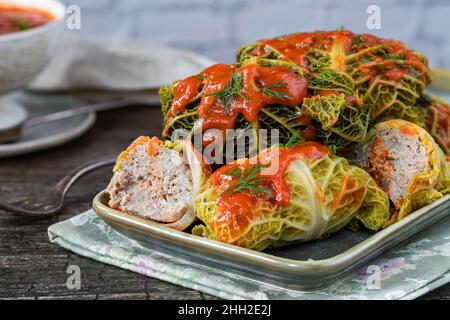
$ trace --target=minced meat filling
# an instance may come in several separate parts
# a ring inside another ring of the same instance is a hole
[[[360,166],[369,172],[382,189],[388,194],[396,209],[400,208],[408,188],[413,178],[417,173],[429,171],[431,167],[427,153],[425,148],[421,142],[419,137],[412,135],[404,134],[398,129],[388,129],[380,131],[370,144],[360,149],[357,155],[357,161]]]
[[[162,222],[168,223],[177,221],[182,218],[192,204],[192,177],[188,166],[184,164],[181,155],[176,151],[163,147],[159,148],[157,153],[152,157],[146,152],[148,143],[138,146],[128,154],[122,163],[121,169],[115,173],[109,185],[107,190],[110,195],[110,207],[146,218]]]

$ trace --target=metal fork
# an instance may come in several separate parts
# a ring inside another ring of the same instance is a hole
[[[58,214],[62,208],[67,194],[70,189],[77,180],[88,173],[100,168],[113,165],[115,162],[115,158],[106,158],[87,163],[77,168],[60,180],[55,186],[50,189],[48,193],[37,193],[14,199],[14,203],[0,203],[0,209],[21,216],[46,218]]]

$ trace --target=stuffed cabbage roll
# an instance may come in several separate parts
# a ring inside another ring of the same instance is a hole
[[[344,227],[354,218],[361,220],[369,229],[377,230],[385,224],[389,217],[389,202],[387,196],[376,184],[369,174],[357,167],[351,165],[343,158],[333,155],[329,148],[315,142],[307,142],[290,147],[274,147],[262,151],[258,157],[236,161],[224,166],[212,174],[204,191],[195,198],[194,205],[198,217],[204,224],[193,227],[193,234],[199,235],[212,239],[256,250],[262,250],[270,246],[279,247],[295,242],[319,239]]]
[[[394,118],[401,118],[409,121],[420,118],[421,111],[416,103],[422,92],[432,81],[427,59],[421,54],[408,48],[402,42],[377,37],[369,34],[356,34],[350,31],[340,29],[333,31],[324,31],[297,33],[251,43],[241,47],[237,55],[238,64],[257,57],[267,61],[280,61],[300,67],[308,81],[308,103],[304,102],[301,108],[317,120],[319,141],[327,145],[333,144],[341,148],[363,141],[369,122],[375,123]],[[318,114],[324,108],[311,108],[311,102],[333,107],[332,113],[326,112],[326,119]]]
[[[207,68],[198,74],[162,87],[159,92],[164,118],[163,131],[162,136],[167,139],[180,139],[179,135],[174,137],[174,131],[183,129],[187,139],[191,140],[195,133],[201,136],[201,143],[204,148],[214,142],[220,142],[223,138],[225,144],[227,130],[234,129],[236,135],[235,142],[247,134],[251,134],[254,138],[255,145],[247,145],[245,149],[255,151],[254,153],[248,151],[244,154],[233,158],[246,157],[270,146],[270,138],[265,146],[261,147],[258,140],[262,129],[270,130],[277,129],[279,133],[277,143],[286,143],[292,135],[297,135],[306,140],[311,140],[315,138],[315,129],[311,123],[311,119],[306,112],[302,112],[299,107],[307,93],[307,81],[298,67],[280,62],[265,64],[256,58],[241,65],[217,64]],[[200,149],[197,143],[196,148]]]
[[[375,180],[388,195],[396,210],[387,224],[391,224],[401,219],[414,210],[432,202],[450,191],[450,176],[449,165],[443,152],[426,130],[412,123],[399,119],[382,122],[376,125],[375,129],[368,134],[368,143],[356,148],[356,161],[357,165],[369,172]]]
[[[425,128],[432,136],[447,156],[450,156],[450,105],[447,103],[431,95],[427,95],[426,105],[427,109],[426,123]]]
[[[162,142],[156,137],[151,138],[142,136],[136,139],[125,151],[120,154],[113,170],[114,174],[107,188],[107,192],[110,196],[109,207],[159,222],[178,230],[184,230],[195,221],[196,217],[193,208],[193,199],[200,192],[201,186],[205,183],[209,174],[209,168],[202,162],[200,157],[190,143],[185,141],[167,142]]]

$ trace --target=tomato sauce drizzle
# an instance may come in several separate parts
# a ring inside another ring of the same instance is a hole
[[[336,42],[341,42],[344,48],[348,51],[354,34],[349,31],[338,31],[334,32],[314,32],[298,33],[286,36],[258,41],[258,45],[252,53],[253,55],[258,56],[264,55],[268,49],[273,48],[285,58],[296,64],[306,67],[308,67],[308,62],[305,55],[308,52],[313,48],[325,51],[329,51]]]
[[[186,78],[177,85],[174,91],[174,97],[168,115],[168,121],[184,111],[192,101],[198,97],[200,101],[197,111],[202,132],[211,129],[219,129],[223,134],[228,129],[233,129],[237,118],[241,113],[248,122],[257,121],[260,110],[265,106],[278,104],[289,107],[300,106],[307,93],[308,81],[285,66],[261,66],[254,64],[248,65],[238,68],[234,65],[216,64],[206,69],[198,75]],[[239,91],[245,98],[239,95],[233,96],[229,99],[229,104],[226,108],[220,99],[215,96],[216,93],[226,88],[234,72],[242,79]],[[275,83],[282,84],[275,90],[283,95],[276,97],[263,93],[263,87],[267,87]],[[209,143],[208,137],[204,137],[204,142]]]
[[[281,37],[259,41],[256,48],[250,54],[256,56],[262,56],[268,52],[271,48],[275,49],[281,55],[281,59],[288,60],[307,69],[308,67],[308,61],[305,55],[313,48],[326,51],[332,56],[332,66],[341,70],[345,70],[345,57],[356,53],[365,49],[360,45],[362,44],[367,47],[372,47],[381,45],[389,54],[401,55],[405,58],[404,65],[397,65],[391,61],[380,58],[376,58],[375,63],[363,63],[356,69],[362,72],[363,76],[373,78],[380,75],[390,80],[399,81],[402,79],[403,75],[408,73],[407,67],[409,66],[415,69],[421,74],[429,73],[427,64],[422,61],[412,50],[406,48],[404,44],[398,41],[390,39],[384,39],[368,34],[357,35],[350,31],[346,30],[338,31],[299,33]],[[343,50],[340,52],[333,52],[333,48],[339,46]]]

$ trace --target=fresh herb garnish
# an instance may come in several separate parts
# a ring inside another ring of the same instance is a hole
[[[18,20],[14,22],[14,25],[22,31],[26,30],[31,28],[31,25],[26,21],[20,20]]]
[[[385,158],[387,159],[386,160],[392,161],[395,160],[397,160],[393,157],[389,156]]]
[[[248,102],[248,98],[243,95],[240,91],[240,89],[242,82],[242,77],[235,71],[231,76],[229,80],[224,89],[218,91],[210,94],[219,100],[227,113],[228,113],[228,107],[232,100],[238,96],[243,98],[244,100]]]
[[[361,35],[357,35],[353,37],[351,43],[351,47],[355,47],[361,49],[368,48],[368,46],[365,42],[362,36]]]
[[[238,178],[240,176],[241,172],[239,168],[239,166],[234,166],[234,167],[230,169],[227,173],[228,174],[233,177]]]
[[[388,53],[384,55],[384,58],[390,60],[404,60],[405,58],[406,57],[402,54],[400,54]]]
[[[219,197],[227,193],[230,195],[237,193],[242,192],[252,193],[255,197],[262,195],[269,195],[268,189],[259,185],[265,179],[258,175],[262,168],[260,164],[255,164],[250,167],[246,169],[241,170],[236,166],[231,169],[228,174],[238,179],[226,190],[221,193]]]
[[[362,38],[361,35],[357,35],[353,37],[351,43],[352,47],[354,45],[360,44],[362,42]]]
[[[335,153],[336,153],[338,149],[338,146],[335,144],[329,144],[328,146],[334,154]]]
[[[315,79],[314,77],[311,81],[311,85],[316,86],[328,86],[335,80],[336,74],[332,69],[327,69],[315,74]]]
[[[303,140],[297,132],[294,132],[286,143],[285,146],[287,148],[289,148],[297,144],[300,144],[304,142]]]
[[[207,76],[203,74],[199,74],[201,75],[196,75],[192,76],[192,78],[200,80],[205,78]]]
[[[327,64],[318,60],[313,60],[309,65],[309,69],[314,72],[315,71],[317,71],[323,68],[328,66]]]
[[[341,27],[336,28],[336,31],[341,31],[345,30],[345,27],[343,26],[339,26]]]
[[[289,93],[288,95],[287,93],[274,90],[274,88],[282,88],[286,87],[286,83],[282,83],[281,81],[277,81],[265,87],[262,87],[262,90],[263,94],[279,99],[285,99],[289,97]]]

